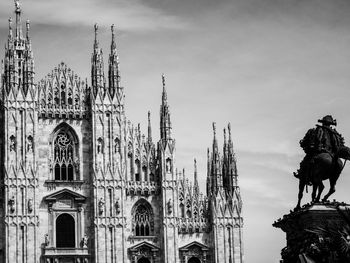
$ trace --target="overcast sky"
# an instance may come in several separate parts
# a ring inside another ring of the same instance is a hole
[[[193,177],[193,157],[197,158],[201,184],[203,191],[206,173],[206,148],[211,146],[212,138],[211,122],[216,121],[221,145],[223,138],[221,130],[230,122],[238,162],[239,178],[244,205],[244,235],[246,263],[264,263],[279,262],[280,251],[285,245],[285,237],[281,230],[272,228],[272,223],[295,206],[297,194],[297,181],[291,174],[297,169],[303,153],[298,143],[308,129],[314,126],[319,118],[331,113],[338,121],[338,130],[345,138],[346,142],[350,142],[350,118],[349,114],[350,82],[350,2],[346,0],[130,0],[62,0],[58,1],[38,0],[23,0],[23,19],[31,19],[31,34],[36,64],[36,81],[40,80],[63,60],[80,76],[90,78],[90,63],[93,41],[93,25],[97,22],[100,26],[99,39],[104,51],[106,65],[110,42],[110,25],[115,23],[122,75],[122,84],[125,88],[127,117],[135,123],[140,122],[145,132],[148,110],[152,111],[153,134],[159,138],[159,108],[161,97],[161,74],[165,73],[173,127],[173,133],[177,143],[177,168],[186,168],[187,175]],[[0,46],[4,47],[7,36],[7,18],[13,15],[14,6],[12,0],[0,0]],[[350,202],[347,192],[350,182],[350,170],[347,166],[339,180],[337,191],[331,199]]]

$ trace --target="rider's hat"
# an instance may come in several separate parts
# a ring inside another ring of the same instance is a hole
[[[321,119],[320,119],[317,121],[323,124],[333,125],[336,126],[337,124],[336,120],[334,119],[333,118],[331,115],[327,115]]]

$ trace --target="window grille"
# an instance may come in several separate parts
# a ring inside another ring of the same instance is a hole
[[[60,180],[64,181],[68,180],[74,180],[74,145],[72,136],[68,133],[64,131],[60,131],[56,136],[54,143],[54,176],[55,180]]]
[[[134,214],[134,232],[135,236],[150,236],[152,232],[153,215],[151,209],[147,208],[144,204],[140,204],[136,209],[135,213]]]

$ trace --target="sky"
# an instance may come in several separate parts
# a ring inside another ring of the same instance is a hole
[[[162,89],[161,74],[165,74],[173,128],[173,135],[176,140],[176,164],[179,169],[185,168],[187,176],[193,177],[193,158],[197,158],[200,184],[204,192],[206,175],[206,150],[212,143],[212,122],[217,122],[218,140],[222,146],[224,128],[231,123],[243,202],[245,263],[264,263],[279,262],[281,249],[285,246],[285,234],[280,230],[272,227],[272,222],[290,211],[296,204],[298,181],[291,175],[298,167],[304,153],[298,144],[307,130],[315,125],[318,119],[331,113],[338,121],[337,130],[344,136],[346,142],[350,142],[350,117],[349,113],[350,77],[350,2],[346,0],[130,0],[62,0],[58,1],[36,0],[22,0],[23,18],[31,20],[31,35],[36,65],[36,81],[40,80],[62,61],[66,62],[80,77],[90,79],[90,61],[94,36],[93,25],[99,23],[99,40],[104,52],[107,65],[111,37],[110,26],[115,23],[122,81],[126,95],[126,114],[132,122],[139,123],[146,132],[147,110],[151,111],[154,137],[159,138],[159,109]],[[4,47],[7,37],[8,17],[13,15],[14,5],[11,0],[0,0],[0,46]],[[338,182],[337,192],[330,198],[350,202],[347,187],[350,183],[350,168],[346,166]],[[310,201],[306,196],[304,202]]]

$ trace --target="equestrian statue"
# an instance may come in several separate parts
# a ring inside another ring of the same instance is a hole
[[[328,201],[329,196],[335,192],[335,185],[346,163],[346,160],[350,160],[350,149],[345,144],[344,139],[341,134],[336,131],[332,126],[336,126],[337,122],[330,114],[317,121],[322,125],[317,124],[315,128],[309,129],[304,137],[300,142],[300,145],[303,149],[306,155],[300,164],[300,167],[294,176],[299,179],[299,185],[298,202],[295,210],[299,209],[305,186],[312,185],[312,202],[320,202],[321,195],[324,188],[323,180],[329,179],[330,184],[330,188],[327,194],[323,197],[322,202]],[[342,158],[345,160],[343,164]]]

